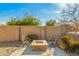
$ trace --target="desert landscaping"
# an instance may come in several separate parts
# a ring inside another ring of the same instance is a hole
[[[9,20],[5,20],[5,24],[2,24],[0,25],[0,56],[31,56],[32,55],[32,56],[79,56],[79,4],[67,4],[65,5],[65,8],[62,8],[63,10],[61,10],[61,13],[57,14],[57,11],[55,11],[55,8],[59,8],[57,7],[57,4],[53,4],[53,9],[52,10],[54,10],[53,15],[50,16],[48,13],[47,13],[43,15],[43,13],[44,11],[43,12],[39,10],[41,9],[41,7],[43,7],[43,8],[47,8],[47,9],[44,10],[47,10],[50,9],[50,7],[49,6],[51,6],[51,4],[45,4],[45,5],[44,4],[41,4],[42,6],[40,6],[40,4],[37,4],[35,5],[35,4],[21,4],[22,5],[22,7],[20,6],[21,8],[20,9],[18,9],[19,7],[18,7],[19,6],[18,4],[15,4],[16,7],[17,7],[17,9],[18,11],[16,12],[16,8],[14,7],[11,8],[13,10],[13,8],[15,9],[15,12],[13,12],[13,14],[11,13],[10,14],[12,14],[11,16],[13,17],[10,17]],[[32,9],[30,9],[30,8],[33,8],[33,12],[32,13],[34,13],[33,15],[30,15],[28,12],[27,13],[26,12],[24,13],[24,10],[26,11],[25,8],[30,10],[29,11],[32,11]],[[24,5],[26,6],[29,6],[29,8],[27,7],[27,8],[25,7],[25,8],[23,8],[24,10],[21,10],[22,7],[24,7]],[[5,6],[7,5],[8,6],[10,7],[15,5],[11,5],[11,6],[7,4]],[[16,17],[14,17],[12,15],[16,14]],[[9,14],[9,11],[8,12],[5,10],[4,11],[6,11],[8,15]],[[24,13],[22,16],[20,13]],[[56,9],[56,10],[60,10],[60,9]],[[56,19],[54,19],[54,17],[56,17]],[[35,7],[35,6],[38,6],[38,7]],[[18,12],[19,14],[16,14]],[[17,17],[17,15],[20,15]],[[16,5],[18,5],[18,6],[16,6]],[[37,10],[36,12],[35,10]],[[51,14],[52,12],[50,12]],[[56,12],[56,14],[54,14]],[[51,16],[53,16],[53,18]],[[48,10],[51,11],[51,10]],[[36,17],[35,17],[36,14]],[[6,18],[3,18],[6,19]],[[48,5],[50,5],[48,6]],[[54,7],[56,7],[54,8]],[[40,13],[42,13],[40,14]],[[60,15],[58,16],[58,15]],[[45,17],[43,18],[43,17]],[[32,7],[31,7],[32,6]],[[43,6],[44,6],[44,7]],[[39,8],[38,8],[39,7]],[[47,7],[48,7],[48,8]],[[51,8],[52,8],[52,7]],[[5,8],[4,8],[5,9]],[[39,9],[40,8],[40,9]],[[21,11],[20,11],[21,10]],[[11,11],[12,12],[12,11]],[[23,11],[23,12],[22,12]],[[40,12],[39,11],[40,11]],[[4,13],[5,14],[5,13]],[[39,14],[39,15],[38,14]],[[10,15],[9,15],[10,16]],[[38,16],[37,15],[38,15]],[[60,16],[60,17],[59,16]],[[59,17],[59,18],[58,17]],[[41,19],[42,18],[42,19]]]

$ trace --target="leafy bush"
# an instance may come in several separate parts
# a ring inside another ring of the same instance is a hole
[[[32,42],[34,40],[38,40],[38,36],[35,34],[29,34],[27,37],[29,42]]]
[[[69,35],[65,35],[61,37],[58,41],[58,46],[62,49],[68,52],[76,53],[79,54],[79,44],[76,44],[77,40],[75,39],[73,39],[75,38]],[[72,44],[70,43],[75,42]]]
[[[21,19],[21,20],[14,18],[13,18],[5,24],[7,24],[8,25],[15,26],[19,25],[17,26],[39,26],[41,24],[40,21],[32,16],[27,16]]]
[[[62,36],[58,41],[58,46],[64,50],[66,51],[70,51],[73,52],[74,50],[73,46],[70,46],[72,45],[68,42],[74,40],[74,38],[73,37],[69,35],[64,35],[66,36]]]
[[[60,39],[57,41],[59,47],[64,50],[65,49],[65,45],[63,41]]]
[[[70,35],[65,35],[61,37],[61,39],[67,42],[74,40],[75,40],[74,37],[73,37]]]
[[[40,25],[40,21],[37,19],[31,16],[28,16],[26,17],[21,20],[20,21],[20,25],[25,26],[23,25],[34,26],[39,26]]]
[[[11,18],[11,20],[7,22],[7,25],[16,26],[14,25],[19,25],[20,20],[19,22],[19,20],[15,18]]]
[[[61,49],[68,51],[67,50],[69,46],[67,42],[63,40],[63,38],[61,38],[60,40],[59,38],[58,45]]]

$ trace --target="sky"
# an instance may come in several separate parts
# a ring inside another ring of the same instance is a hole
[[[24,17],[25,13],[26,13],[33,16],[34,17],[40,20],[43,26],[44,24],[45,26],[45,22],[51,19],[57,20],[58,21],[59,16],[60,18],[60,13],[64,8],[66,4],[62,4],[50,3],[0,3],[0,24],[4,24],[8,21],[12,19],[10,18],[15,18],[22,19]]]

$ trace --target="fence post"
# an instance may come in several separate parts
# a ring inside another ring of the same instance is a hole
[[[44,34],[45,40],[47,40],[46,37],[46,26],[44,26]]]
[[[21,29],[19,25],[19,41],[21,41]]]

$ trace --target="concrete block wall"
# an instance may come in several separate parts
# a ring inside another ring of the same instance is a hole
[[[59,26],[54,26],[56,27],[52,26],[46,26],[46,40],[54,40],[60,36],[61,34],[61,30]]]
[[[32,26],[21,26],[21,37],[22,41],[24,36],[25,37],[31,34],[35,34],[38,35],[38,36],[40,40],[40,27]]]
[[[61,28],[60,30],[60,27],[56,26],[55,27],[51,26],[19,26],[21,27],[17,26],[0,26],[0,42],[11,41],[19,41],[19,37],[21,41],[22,40],[23,40],[25,36],[29,35],[30,34],[34,34],[38,35],[39,39],[44,39],[49,40],[54,39],[59,36],[60,36],[61,33],[60,32]]]
[[[19,37],[19,32],[18,34],[19,30],[19,27],[17,26],[0,26],[0,42],[13,41],[18,41]]]
[[[60,30],[61,30],[59,26],[53,27],[55,26],[21,26],[21,40],[22,38],[25,39],[23,37],[28,35],[31,34],[35,34],[39,36],[39,39],[51,40],[52,39],[53,40],[60,36],[61,32]]]

